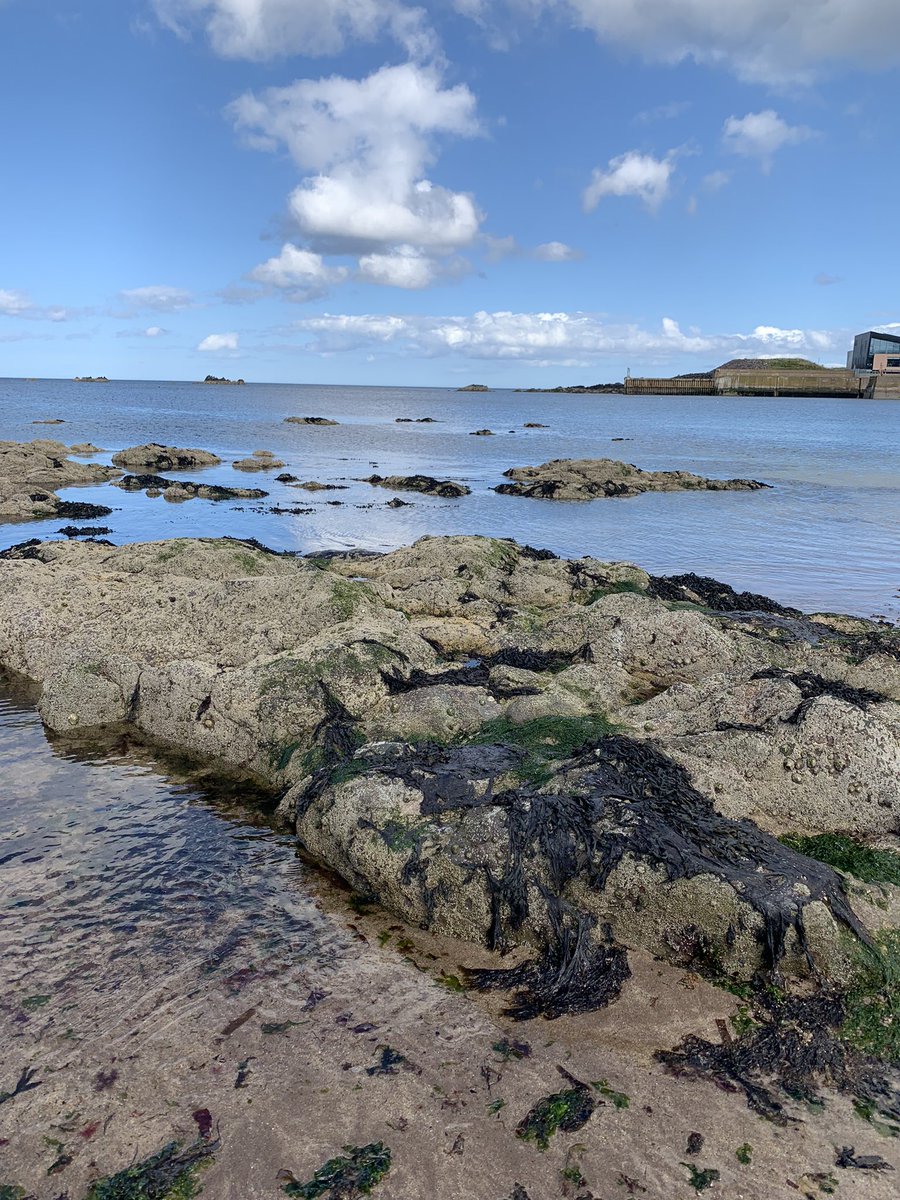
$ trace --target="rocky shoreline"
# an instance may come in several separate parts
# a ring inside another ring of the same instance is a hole
[[[732,1014],[720,1040],[692,1033],[658,1041],[647,1061],[677,1078],[713,1082],[785,1136],[810,1117],[803,1104],[855,1105],[855,1125],[832,1133],[840,1179],[872,1170],[873,1196],[890,1194],[881,1172],[893,1169],[879,1154],[854,1155],[853,1142],[900,1129],[899,1024],[889,983],[900,954],[900,855],[896,854],[900,764],[900,636],[891,626],[830,614],[808,615],[698,575],[653,577],[633,564],[569,559],[500,539],[439,536],[387,554],[339,553],[305,558],[234,539],[181,539],[125,546],[64,542],[27,543],[0,554],[0,667],[36,683],[43,722],[61,737],[133,729],[171,751],[262,785],[278,797],[280,817],[315,861],[331,868],[363,899],[436,937],[470,944],[474,969],[450,978],[478,990],[511,1021],[611,1019],[655,976],[685,980]],[[617,1091],[584,1075],[574,1062],[520,1120],[514,1133],[542,1148],[556,1130],[576,1134]],[[783,1195],[767,1183],[747,1196]],[[816,1180],[791,1190],[818,1196]],[[714,1183],[721,1169],[690,1175]],[[401,1055],[384,1070],[404,1073]]]
[[[693,577],[657,580],[630,564],[570,561],[493,538],[428,538],[388,555],[304,560],[241,541],[198,539],[113,547],[87,543],[28,544],[0,555],[0,664],[41,684],[40,712],[51,729],[71,730],[130,723],[162,744],[249,775],[283,793],[281,811],[313,854],[396,913],[443,933],[502,948],[526,943],[552,959],[574,936],[580,967],[618,972],[627,949],[640,947],[669,960],[713,960],[720,975],[744,983],[763,971],[842,982],[852,973],[853,946],[885,923],[871,899],[851,898],[836,872],[783,846],[778,836],[849,833],[867,840],[894,834],[898,815],[900,647],[896,632],[859,619],[806,618],[757,596],[744,600],[723,585]]]

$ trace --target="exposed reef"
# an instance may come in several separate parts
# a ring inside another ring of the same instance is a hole
[[[174,502],[197,498],[213,501],[225,501],[239,499],[263,499],[269,494],[265,490],[253,488],[234,488],[221,485],[201,483],[189,480],[171,479],[151,473],[137,475],[127,474],[113,484],[127,491],[144,491],[149,496],[155,497],[161,495],[170,502]]]
[[[514,482],[498,485],[494,490],[502,494],[544,499],[581,501],[604,497],[631,497],[649,491],[705,490],[714,491],[757,490],[771,486],[760,481],[740,479],[720,480],[707,478],[684,471],[645,471],[633,465],[609,459],[564,460],[552,461],[536,466],[510,468],[503,475]]]
[[[113,510],[104,506],[80,504],[60,500],[54,489],[72,486],[98,484],[114,478],[121,472],[107,466],[74,462],[67,457],[69,450],[63,443],[50,440],[38,440],[27,443],[0,442],[0,521],[58,516],[79,519],[106,515]]]
[[[427,538],[391,554],[302,559],[236,540],[188,539],[115,548],[93,543],[29,543],[0,555],[0,664],[41,684],[40,710],[49,727],[65,731],[127,722],[172,748],[247,774],[282,793],[280,811],[315,857],[409,922],[498,949],[531,953],[509,970],[472,976],[477,987],[507,987],[513,1016],[576,1012],[614,1002],[628,976],[630,951],[639,949],[717,979],[746,983],[763,977],[847,986],[862,952],[891,920],[831,866],[778,839],[780,835],[848,834],[863,841],[893,832],[898,820],[900,649],[895,631],[860,620],[843,629],[759,603],[745,612],[729,607],[740,594],[705,580],[706,605],[657,599],[658,582],[631,564],[573,560],[493,538]]]
[[[115,465],[124,468],[143,468],[160,471],[192,468],[217,465],[222,461],[218,456],[210,452],[198,449],[187,449],[153,443],[122,450],[113,455],[112,460]]]
[[[291,416],[284,418],[284,422],[302,425],[327,426],[335,426],[340,423],[335,420],[319,416]]]
[[[428,476],[419,474],[408,476],[394,476],[384,477],[374,474],[363,481],[373,485],[395,490],[413,491],[445,498],[457,498],[470,494],[471,488],[454,480],[441,480]]]

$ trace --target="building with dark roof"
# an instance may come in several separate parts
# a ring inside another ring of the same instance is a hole
[[[873,371],[873,362],[875,354],[889,354],[893,356],[900,354],[900,334],[892,334],[875,331],[870,331],[858,335],[854,338],[853,349],[847,354],[847,368],[857,371]]]

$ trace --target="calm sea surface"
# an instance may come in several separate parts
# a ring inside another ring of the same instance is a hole
[[[656,573],[693,570],[801,607],[900,617],[900,404],[891,401],[546,395],[502,391],[470,395],[446,389],[273,385],[223,387],[139,381],[86,384],[63,381],[0,380],[0,439],[52,437],[70,444],[89,440],[109,451],[149,441],[213,450],[224,459],[222,467],[186,473],[187,478],[267,489],[267,501],[216,504],[196,499],[179,505],[105,486],[66,491],[65,498],[104,502],[117,510],[106,520],[113,542],[195,535],[253,536],[275,548],[307,551],[337,547],[393,548],[425,534],[474,533],[508,537],[565,554],[632,560]],[[651,469],[681,468],[716,477],[753,477],[773,484],[771,492],[662,494],[578,504],[501,497],[491,490],[506,468],[566,457],[614,457]],[[419,472],[467,481],[473,495],[453,501],[402,494],[411,507],[386,508],[390,493],[357,480],[376,471],[382,475]],[[273,450],[300,479],[340,484],[347,490],[311,493],[274,482],[274,472],[249,475],[232,470],[231,461],[259,449]],[[56,535],[61,520],[0,526],[0,544]],[[284,424],[287,415],[322,415],[341,422],[330,428]],[[397,417],[434,417],[435,424],[397,424]],[[312,510],[294,514],[270,512],[272,505]],[[31,423],[54,416],[65,419],[58,427]],[[494,437],[469,436],[482,427],[494,430]],[[542,422],[547,429],[524,430],[524,422]]]

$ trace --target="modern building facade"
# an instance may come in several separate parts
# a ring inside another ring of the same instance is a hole
[[[882,353],[874,354],[873,361],[873,369],[875,373],[880,375],[887,374],[895,374],[900,375],[900,353],[890,354]]]
[[[885,354],[893,357],[900,355],[900,334],[891,334],[874,331],[870,331],[857,335],[854,339],[853,349],[848,353],[847,362],[848,368],[857,371],[866,371],[871,372],[874,368],[874,358],[876,354]]]

